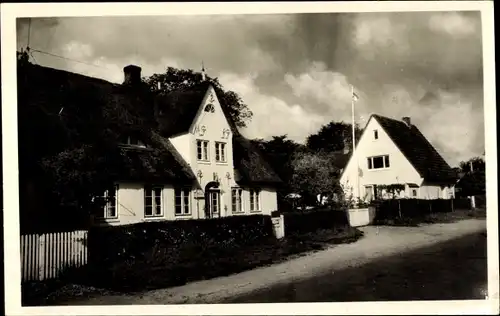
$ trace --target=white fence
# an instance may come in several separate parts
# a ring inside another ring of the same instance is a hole
[[[64,232],[41,234],[22,235],[20,240],[21,244],[21,265],[22,281],[44,280],[47,279],[57,278],[64,269],[70,266],[75,267],[79,267],[87,264],[87,241],[88,231],[73,231],[71,232]]]

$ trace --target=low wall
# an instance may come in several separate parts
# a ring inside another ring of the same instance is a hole
[[[365,208],[353,209],[349,209],[348,213],[349,217],[349,222],[352,227],[357,227],[366,226],[372,224],[374,220],[376,212],[376,208],[372,206]]]

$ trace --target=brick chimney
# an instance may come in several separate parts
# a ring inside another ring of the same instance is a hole
[[[411,118],[409,117],[403,117],[402,120],[408,127],[411,127]]]
[[[141,82],[141,67],[134,65],[128,65],[123,68],[124,74],[124,80],[123,84],[125,85],[129,85],[136,84],[140,82]]]

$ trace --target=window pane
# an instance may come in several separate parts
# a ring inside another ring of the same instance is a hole
[[[384,161],[382,156],[378,156],[380,157],[373,157],[373,168],[376,169],[383,168],[384,166]]]
[[[378,131],[376,130],[374,130],[374,138],[377,139],[378,139]]]
[[[387,156],[384,156],[385,162],[385,166],[386,168],[390,167],[389,158],[388,154]]]
[[[256,197],[255,206],[256,210],[259,210],[260,208],[260,192],[256,192],[255,197]]]
[[[180,206],[182,203],[182,197],[180,195],[176,195],[175,198],[175,203],[176,207],[178,205]]]
[[[162,188],[155,188],[154,190],[155,196],[161,196]]]
[[[159,203],[158,205],[156,205],[155,210],[155,212],[156,210],[155,215],[161,215],[162,213],[161,209],[161,205]]]
[[[152,210],[152,206],[148,205],[145,208],[145,215],[148,216],[149,216],[153,215]]]
[[[155,196],[155,206],[161,206],[161,196]]]
[[[202,158],[202,149],[201,142],[199,141],[197,141],[197,155],[199,160],[203,159]]]
[[[221,159],[224,163],[226,161],[225,154],[225,145],[223,142],[221,145]]]
[[[372,159],[371,158],[367,158],[368,165],[368,169],[372,169],[373,167],[372,163]]]
[[[181,212],[182,208],[181,205],[177,205],[176,203],[175,208],[175,214],[178,215],[182,214]]]
[[[220,154],[219,145],[217,142],[215,146],[215,151],[216,161],[220,161]]]

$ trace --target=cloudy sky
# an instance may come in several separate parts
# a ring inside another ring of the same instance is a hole
[[[131,63],[141,66],[145,76],[163,72],[166,66],[171,66],[199,70],[203,59],[208,75],[218,77],[225,88],[237,92],[254,113],[253,120],[243,132],[249,137],[267,138],[273,135],[287,134],[293,139],[302,143],[306,136],[317,131],[321,125],[333,120],[351,122],[350,84],[354,85],[360,98],[356,106],[356,121],[363,126],[372,112],[399,119],[403,116],[410,116],[412,120],[431,141],[451,165],[483,153],[484,145],[481,20],[479,12],[409,12],[405,13],[325,13],[321,14],[130,17],[42,18],[31,19],[31,29],[28,20],[17,20],[17,48],[26,47],[29,38],[31,48],[84,62],[80,63],[35,52],[33,61],[42,65],[71,71],[105,79],[118,83],[123,80],[122,67]]]

